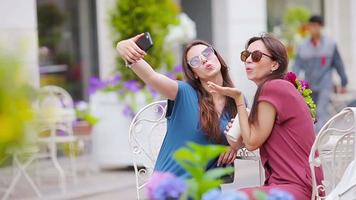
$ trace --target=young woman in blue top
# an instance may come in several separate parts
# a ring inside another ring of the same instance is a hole
[[[167,118],[167,132],[158,156],[155,167],[155,171],[170,172],[178,176],[185,177],[190,176],[176,162],[171,155],[178,149],[184,146],[189,142],[193,142],[201,144],[222,144],[229,145],[223,132],[229,120],[236,115],[237,111],[235,103],[233,99],[219,94],[212,94],[208,92],[208,87],[207,82],[209,81],[221,86],[234,87],[228,72],[228,67],[222,58],[212,46],[203,41],[195,41],[186,46],[183,56],[183,65],[185,81],[179,81],[173,80],[153,70],[151,66],[143,59],[146,53],[137,46],[135,42],[142,34],[132,38],[118,42],[117,46],[117,50],[120,56],[125,60],[131,63],[131,69],[147,84],[151,86],[162,95],[168,98],[172,112]],[[225,164],[229,164],[233,163],[236,156],[236,150],[230,147],[230,151],[222,154],[215,160],[209,164],[208,169]]]

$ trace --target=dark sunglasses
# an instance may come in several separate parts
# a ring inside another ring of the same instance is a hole
[[[208,47],[202,51],[200,55],[192,57],[188,62],[188,63],[192,68],[196,68],[200,66],[202,63],[201,56],[206,57],[204,58],[208,59],[214,54],[214,50],[213,48],[209,46],[210,47]]]
[[[251,55],[251,58],[253,62],[259,62],[264,54],[266,56],[273,60],[273,57],[258,50],[252,51],[254,52],[249,52],[248,50],[244,50],[243,52],[242,50],[240,57],[241,61],[246,62],[247,58]]]

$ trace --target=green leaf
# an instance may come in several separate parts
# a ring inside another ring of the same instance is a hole
[[[197,199],[202,199],[202,197],[204,194],[205,193],[212,189],[219,187],[223,182],[221,181],[223,180],[214,180],[210,181],[204,181],[199,183],[200,186],[198,196],[200,197]]]
[[[193,153],[190,149],[186,148],[182,148],[178,150],[173,154],[173,158],[177,160],[182,160],[191,161],[193,162],[199,159],[198,156]]]
[[[196,165],[194,167],[194,164],[190,163],[186,162],[188,161],[180,160],[176,160],[181,166],[184,169],[193,177],[196,179],[202,179],[202,178],[204,174],[204,169]]]
[[[205,180],[209,180],[220,179],[222,176],[230,174],[234,172],[234,168],[232,167],[227,167],[225,168],[218,168],[212,169],[206,172],[203,178]]]
[[[268,197],[266,193],[260,190],[255,190],[253,193],[255,198],[258,200],[267,200],[267,196]]]
[[[200,166],[205,167],[206,167],[209,161],[215,158],[221,154],[222,153],[227,151],[229,149],[225,146],[221,145],[202,145],[189,142],[188,145],[192,150],[193,148],[194,153],[198,158],[196,161],[198,162]]]
[[[200,186],[197,181],[198,180],[193,179],[189,179],[187,180],[186,180],[188,187],[188,192],[189,196],[196,200],[200,199],[199,196],[199,190]]]

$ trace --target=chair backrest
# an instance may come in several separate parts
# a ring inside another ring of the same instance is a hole
[[[135,116],[132,121],[129,130],[129,144],[132,150],[133,156],[133,162],[136,178],[136,186],[138,200],[140,197],[140,193],[142,193],[142,190],[152,174],[156,160],[164,138],[166,133],[166,116],[165,118],[166,111],[167,101],[158,101],[150,104],[141,109]]]
[[[37,128],[41,138],[46,135],[41,134],[53,128],[57,130],[56,133],[61,136],[68,135],[73,135],[73,130],[72,125],[76,118],[75,110],[73,106],[73,102],[72,98],[68,92],[62,88],[58,86],[48,85],[49,86],[44,86],[39,89],[38,96],[37,100],[34,106],[37,114],[36,119]],[[52,131],[51,135],[55,136]]]
[[[75,113],[73,105],[73,101],[72,98],[68,92],[62,88],[58,86],[49,85],[40,88],[36,108],[38,110],[39,118],[45,119],[48,121],[71,121],[75,120]]]
[[[319,132],[310,152],[309,161],[311,170],[313,191],[312,192],[312,199],[319,199],[323,198],[321,194],[327,195],[329,193],[333,190],[340,180],[347,167],[355,158],[356,111],[356,108],[349,107],[344,109],[329,120],[322,128]],[[315,171],[316,167],[322,167],[324,176],[324,179],[321,185],[317,185]]]

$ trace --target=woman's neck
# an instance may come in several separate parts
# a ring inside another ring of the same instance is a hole
[[[220,86],[223,86],[223,79],[221,73],[219,73],[219,74],[211,78],[207,79],[201,79],[201,83],[203,87],[206,91],[209,91],[209,88],[207,82],[209,82],[209,81],[214,83]]]
[[[219,116],[220,116],[223,111],[223,110],[225,106],[226,97],[223,95],[216,93],[211,93],[215,107],[215,109]],[[208,81],[212,82],[220,86],[224,85],[223,84],[223,79],[221,73],[216,76],[212,78],[204,80],[201,80],[201,83],[203,87],[206,91],[208,91],[210,90],[207,84]]]

